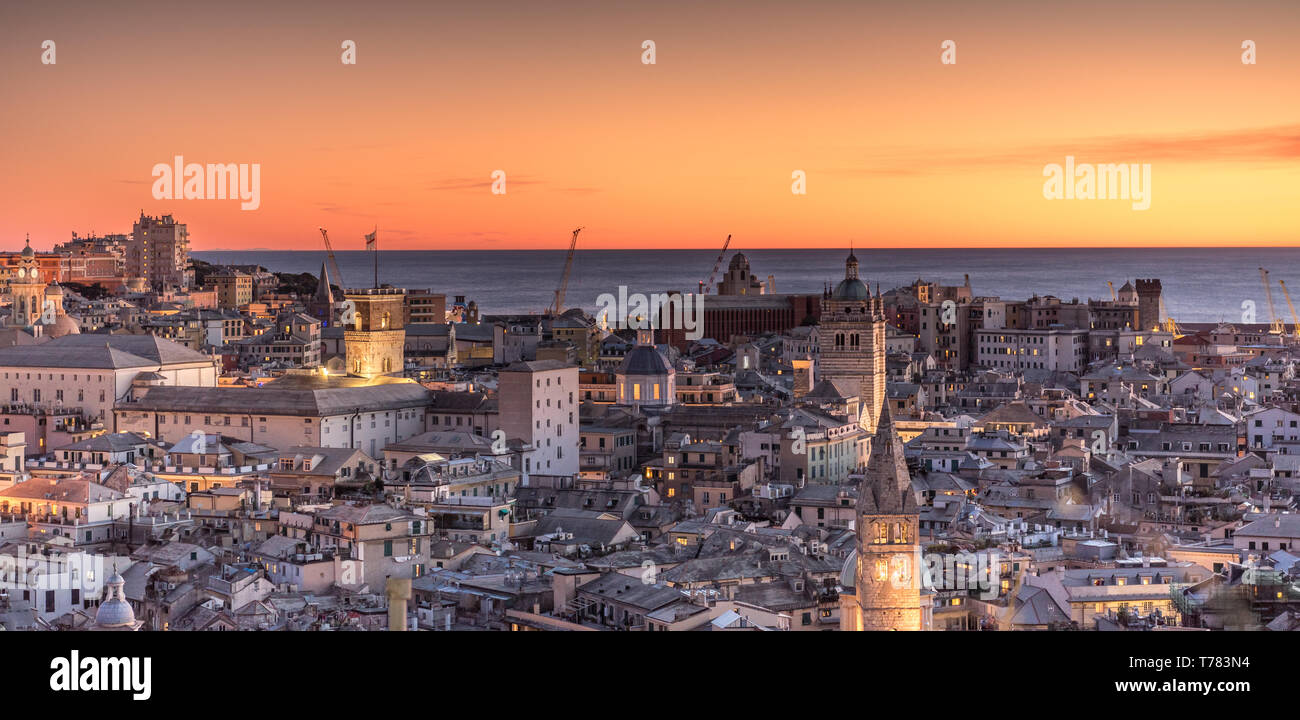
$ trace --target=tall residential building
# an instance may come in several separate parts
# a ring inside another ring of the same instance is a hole
[[[861,411],[860,424],[869,432],[875,431],[879,410],[885,397],[886,365],[885,321],[882,300],[878,293],[873,299],[867,286],[859,279],[857,258],[852,253],[847,257],[845,277],[832,291],[824,294],[818,332],[820,353],[816,363],[819,380],[840,380],[858,389]]]
[[[923,630],[926,624],[921,599],[921,555],[918,537],[919,512],[905,460],[902,441],[895,431],[886,403],[879,413],[879,426],[874,437],[864,478],[858,494],[856,532],[858,548],[841,578],[853,571],[851,596],[846,594],[841,602],[841,630]]]
[[[499,426],[509,440],[519,439],[532,446],[533,450],[524,456],[524,474],[575,476],[579,469],[579,374],[578,367],[552,360],[513,363],[500,372],[498,390]]]
[[[132,235],[126,251],[126,271],[129,276],[144,278],[148,285],[155,288],[188,287],[192,284],[193,273],[189,265],[189,244],[187,226],[182,223],[177,223],[170,214],[156,218],[142,214],[134,225]]]

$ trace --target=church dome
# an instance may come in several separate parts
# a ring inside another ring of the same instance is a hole
[[[870,292],[867,286],[859,278],[859,261],[851,251],[845,262],[845,277],[835,288],[830,299],[845,301],[862,301],[870,298]]]
[[[60,296],[64,295],[64,290],[56,281],[45,288],[45,296]]]
[[[109,599],[102,603],[97,610],[95,623],[98,628],[123,628],[135,626],[134,611],[123,595],[124,580],[120,574],[115,573],[107,579]]]
[[[662,354],[652,346],[642,345],[633,348],[625,356],[618,374],[636,376],[667,375],[672,371]]]
[[[67,335],[80,334],[80,328],[77,322],[67,315],[63,314],[57,317],[55,321],[51,324],[45,325],[44,334],[53,338],[61,337]]]
[[[21,254],[22,258],[32,258],[36,255],[34,251],[31,247],[29,243],[23,250]]]
[[[837,300],[865,300],[870,297],[870,293],[866,285],[860,280],[856,278],[846,278],[839,283],[835,288],[832,294],[832,299]]]

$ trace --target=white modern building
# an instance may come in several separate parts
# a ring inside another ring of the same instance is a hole
[[[1005,329],[976,331],[976,365],[990,368],[1014,370],[1037,369],[1070,372],[1076,372],[1086,367],[1089,359],[1088,331],[1084,329],[1050,328],[1046,329]]]
[[[524,476],[531,474],[573,476],[579,472],[579,375],[577,367],[552,360],[513,363],[499,373],[499,426],[507,439],[520,439],[532,446],[533,450],[524,456]]]

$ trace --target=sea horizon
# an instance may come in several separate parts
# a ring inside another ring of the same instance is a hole
[[[863,279],[886,290],[910,284],[917,279],[959,286],[969,274],[973,295],[1016,300],[1051,294],[1065,301],[1110,298],[1109,280],[1117,292],[1125,282],[1140,278],[1161,279],[1169,316],[1181,322],[1247,322],[1251,310],[1257,323],[1270,321],[1258,268],[1269,268],[1279,320],[1293,322],[1277,280],[1300,282],[1300,247],[1166,248],[854,248]],[[551,303],[568,250],[482,250],[381,250],[378,254],[379,283],[412,289],[426,289],[476,301],[482,314],[541,312]],[[695,292],[717,261],[717,249],[664,250],[578,249],[574,259],[565,306],[594,310],[599,296],[626,286],[630,292]],[[773,274],[776,293],[814,294],[843,277],[848,247],[728,250],[718,270],[718,282],[737,252],[747,256],[752,274],[764,281]],[[259,265],[271,271],[318,274],[327,254],[322,250],[194,251],[195,258],[221,265]],[[373,285],[375,254],[362,250],[339,250],[334,253],[344,279],[332,278],[333,284]]]

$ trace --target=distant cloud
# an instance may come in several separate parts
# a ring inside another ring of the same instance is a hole
[[[824,169],[820,172],[842,176],[914,176],[982,168],[1036,165],[1059,160],[1066,155],[1073,155],[1081,162],[1183,162],[1187,163],[1226,162],[1286,163],[1300,161],[1300,125],[1280,126],[1194,133],[1177,136],[1161,135],[1126,135],[1077,139],[997,153],[964,155],[959,151],[944,152],[930,149],[911,152],[901,149],[864,158],[869,165]]]
[[[425,187],[430,190],[467,190],[490,189],[493,182],[488,172],[481,177],[473,178],[448,178],[434,181]],[[543,185],[544,181],[527,176],[517,176],[511,175],[507,172],[506,178],[507,188],[524,185]]]
[[[375,213],[365,212],[349,207],[325,203],[319,203],[317,209],[321,212],[359,217],[372,218],[376,217]]]

